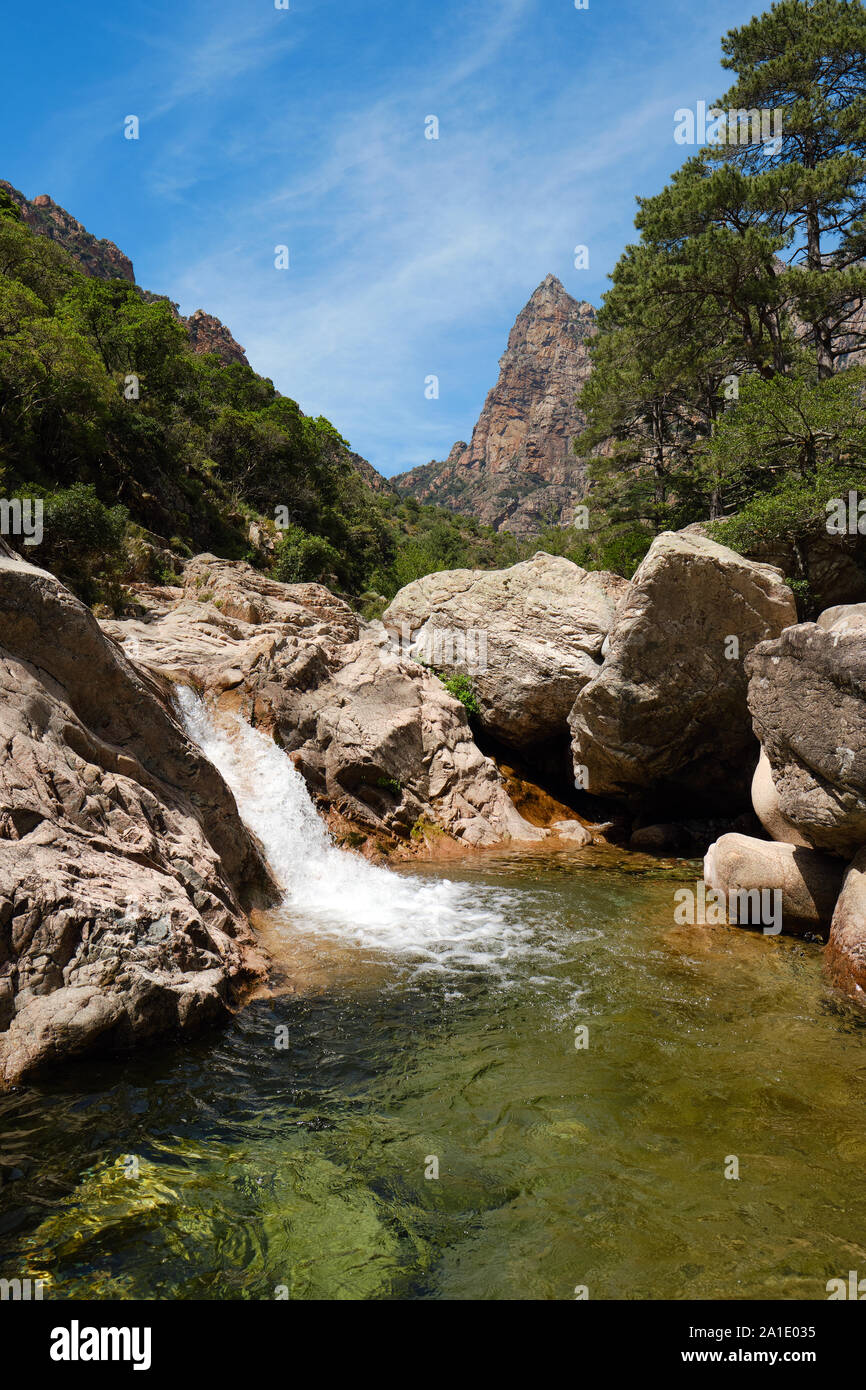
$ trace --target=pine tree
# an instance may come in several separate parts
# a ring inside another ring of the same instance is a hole
[[[605,516],[607,526],[644,525],[654,534],[689,521],[695,512],[713,511],[716,491],[698,444],[709,436],[724,406],[726,382],[735,382],[742,363],[738,344],[725,336],[725,323],[710,299],[686,324],[675,325],[658,295],[657,284],[669,266],[661,253],[644,246],[629,246],[613,272],[613,284],[599,313],[599,333],[592,346],[593,369],[579,399],[587,418],[587,428],[575,442],[576,453],[589,462],[591,510]]]
[[[832,374],[836,360],[854,348],[866,345],[866,331],[853,343],[847,335],[866,294],[864,195],[866,188],[866,11],[859,0],[781,0],[767,12],[723,38],[723,66],[736,73],[738,79],[718,104],[728,114],[724,129],[725,143],[709,150],[709,158],[738,168],[747,178],[742,203],[758,210],[763,223],[790,247],[789,268],[780,280],[795,312],[808,326],[819,378]],[[774,113],[763,125],[778,137],[756,139],[755,112]],[[748,121],[748,140],[739,144]]]
[[[592,494],[604,528],[636,523],[650,530],[723,514],[744,501],[744,474],[731,468],[730,453],[713,442],[729,396],[737,397],[740,379],[793,383],[785,401],[801,400],[801,383],[826,383],[866,345],[866,315],[854,320],[866,300],[866,10],[855,0],[784,0],[723,39],[724,65],[738,75],[734,86],[709,113],[708,146],[685,163],[658,195],[640,200],[636,221],[641,243],[626,249],[612,276],[593,349],[594,373],[581,397],[589,425],[574,447],[581,457],[589,457]],[[747,393],[736,418],[740,439],[750,439],[750,411],[761,412],[770,396],[758,390]],[[775,495],[779,485],[775,472],[751,471],[750,483]],[[824,395],[809,399],[820,419]],[[847,396],[843,392],[832,408],[845,411]]]
[[[710,324],[714,332],[737,346],[732,351],[745,370],[755,370],[767,378],[790,369],[796,354],[784,280],[785,267],[778,254],[787,244],[787,232],[767,220],[762,200],[756,199],[748,177],[731,164],[713,168],[702,155],[688,161],[657,196],[640,200],[636,222],[644,247],[652,253],[652,291],[667,322],[672,339],[700,344]]]

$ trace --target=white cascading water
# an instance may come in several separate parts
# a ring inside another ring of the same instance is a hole
[[[529,928],[519,922],[511,895],[478,886],[394,873],[338,848],[330,838],[311,801],[304,780],[283,750],[270,738],[235,716],[226,728],[217,725],[208,709],[189,687],[177,687],[176,699],[185,730],[219,771],[234,794],[242,819],[260,840],[273,873],[285,893],[283,906],[304,929],[403,957],[429,969],[451,970],[483,965],[501,972],[509,957],[527,952]],[[517,924],[508,924],[505,913],[517,919]]]

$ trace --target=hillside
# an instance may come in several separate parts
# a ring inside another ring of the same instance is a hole
[[[111,240],[94,236],[66,210],[44,194],[30,200],[5,180],[0,180],[0,187],[20,211],[22,220],[29,229],[59,245],[88,277],[104,280],[122,279],[137,286],[132,261]],[[174,317],[186,327],[193,350],[200,353],[213,353],[226,363],[236,362],[249,366],[244,350],[218,318],[198,308],[189,318],[182,316],[176,303],[166,297],[138,287],[144,299],[150,303],[160,298],[167,303]]]
[[[520,557],[489,528],[412,499],[400,500],[392,486],[324,418],[313,418],[251,369],[241,348],[217,318],[200,310],[183,320],[171,300],[138,287],[131,262],[111,241],[99,240],[48,197],[29,201],[6,183],[0,185],[0,484],[8,495],[44,501],[44,539],[26,555],[56,573],[85,599],[121,611],[130,601],[125,584],[170,581],[191,553],[207,551],[232,559],[244,559],[289,581],[325,580],[347,595],[391,595],[403,584],[431,570],[458,565],[494,565]]]

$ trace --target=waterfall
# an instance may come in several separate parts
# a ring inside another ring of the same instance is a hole
[[[217,725],[209,708],[187,687],[178,687],[175,698],[185,730],[219,771],[234,794],[242,819],[259,839],[273,873],[284,893],[283,908],[291,919],[292,928],[334,937],[393,956],[408,957],[421,969],[444,970],[481,966],[500,971],[510,956],[527,952],[529,928],[522,923],[512,895],[499,889],[381,868],[335,845],[313,805],[303,779],[284,751],[271,739],[236,715]]]

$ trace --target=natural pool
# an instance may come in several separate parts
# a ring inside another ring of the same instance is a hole
[[[672,926],[673,890],[696,875],[697,865],[661,864],[595,849],[501,853],[402,876],[429,889],[446,877],[480,908],[513,919],[511,948],[446,969],[419,954],[383,950],[294,922],[286,911],[262,925],[283,953],[296,990],[255,1002],[222,1034],[121,1062],[80,1065],[50,1084],[24,1088],[0,1100],[4,1186],[0,1192],[0,1272],[43,1277],[51,1297],[270,1299],[279,1285],[294,1298],[568,1299],[584,1284],[591,1298],[824,1298],[827,1279],[866,1266],[866,1033],[859,1017],[832,997],[823,983],[819,947],[730,929]],[[723,1177],[728,1155],[739,1157],[739,1181]],[[588,1027],[588,1048],[575,1049],[575,1026]],[[435,1155],[440,1177],[424,1177]]]
[[[391,873],[332,847],[293,766],[276,746],[244,724],[220,729],[190,694],[180,700],[187,726],[224,773],[287,892],[282,906],[256,920],[276,963],[271,995],[255,1000],[221,1033],[125,1059],[69,1065],[62,1075],[0,1097],[0,1277],[43,1279],[45,1297],[265,1299],[573,1299],[580,1287],[593,1299],[825,1299],[827,1281],[866,1268],[866,1030],[863,1017],[826,987],[818,945],[726,927],[675,925],[674,893],[700,877],[699,863],[654,860],[609,848],[514,848]]]

